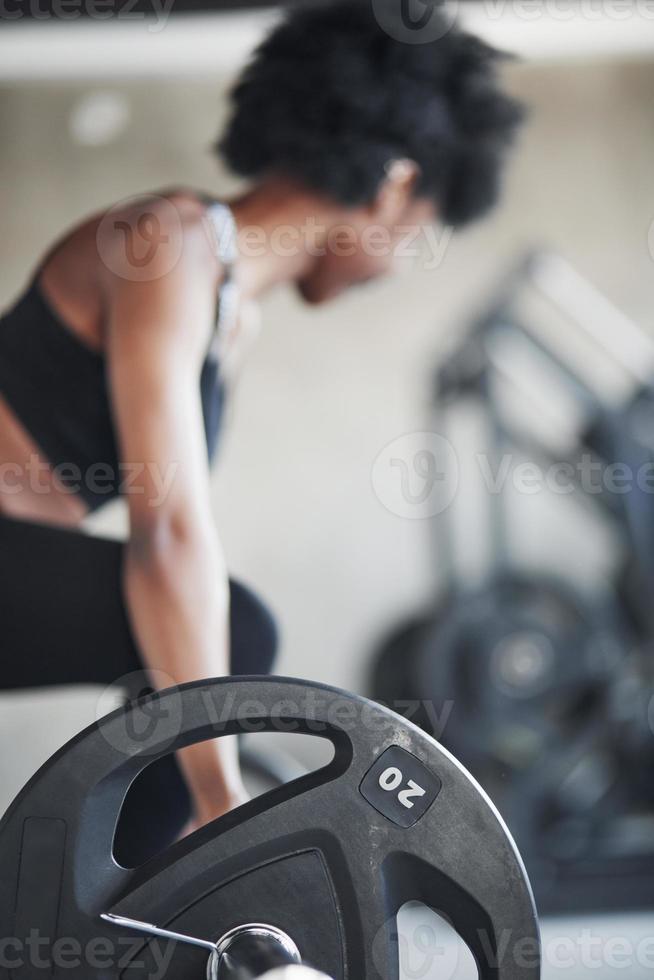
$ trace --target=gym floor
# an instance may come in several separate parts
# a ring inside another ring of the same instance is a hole
[[[512,84],[533,107],[532,120],[509,178],[506,204],[490,221],[450,242],[436,271],[413,270],[402,290],[383,287],[348,298],[330,310],[308,313],[293,296],[283,293],[266,302],[263,334],[239,386],[215,486],[215,508],[232,572],[255,585],[280,613],[284,646],[278,671],[365,692],[369,657],[377,639],[396,621],[427,601],[439,584],[423,522],[397,519],[375,498],[370,481],[371,464],[382,448],[398,436],[426,427],[430,373],[455,334],[524,247],[544,243],[560,250],[640,325],[649,326],[654,302],[654,258],[647,246],[654,211],[652,102],[654,62],[645,58],[520,65],[510,70]],[[20,289],[42,244],[88,210],[144,190],[180,183],[221,191],[229,186],[206,151],[223,118],[226,79],[212,81],[106,83],[98,80],[39,85],[7,82],[0,86],[0,214],[13,250],[0,249],[0,307]],[[545,977],[643,978],[654,962],[651,917],[633,915],[544,921]],[[40,762],[95,715],[98,691],[59,691],[0,698],[0,813]],[[126,114],[124,128],[107,144],[91,145],[84,133],[85,100],[109,91]],[[467,976],[465,959],[449,958],[445,974],[440,959],[429,967],[413,963],[404,975],[432,980]],[[567,527],[561,518],[547,537],[548,560],[555,564]],[[116,509],[92,527],[95,532],[121,534],[124,516]],[[585,559],[581,552],[563,571],[577,577]],[[409,940],[421,913],[409,914],[405,927]],[[297,754],[310,765],[313,756],[303,743]],[[475,527],[468,529],[471,556],[474,552]]]

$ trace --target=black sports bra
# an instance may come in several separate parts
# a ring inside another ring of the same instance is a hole
[[[126,489],[134,475],[134,466],[124,466],[120,461],[107,381],[105,357],[80,340],[60,319],[47,301],[36,278],[15,305],[0,318],[0,392],[45,456],[63,485],[80,496],[91,510],[96,510]],[[233,300],[233,286],[229,274],[234,256],[235,241],[231,213],[224,205],[214,203],[206,210],[215,234],[216,251],[228,273],[221,289],[215,335],[201,370],[200,388],[208,455],[212,459],[216,449],[224,407],[225,393],[215,341],[227,321],[225,317]]]

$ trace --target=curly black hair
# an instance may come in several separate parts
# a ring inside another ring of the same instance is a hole
[[[328,3],[293,8],[260,46],[232,92],[233,116],[218,147],[235,174],[256,179],[272,174],[288,176],[344,205],[353,206],[372,202],[390,160],[408,157],[421,167],[415,195],[435,199],[441,218],[450,225],[461,225],[483,214],[498,200],[503,159],[523,114],[522,106],[499,88],[498,63],[506,56],[450,23],[438,1],[432,8],[431,38],[422,43],[409,43],[401,37],[400,0],[334,0]]]

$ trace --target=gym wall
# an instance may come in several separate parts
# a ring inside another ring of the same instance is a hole
[[[386,511],[371,487],[371,465],[382,448],[401,434],[426,427],[431,372],[463,321],[488,298],[497,280],[523,247],[540,242],[558,248],[635,320],[647,325],[654,307],[654,258],[648,250],[648,231],[654,214],[652,101],[654,61],[640,58],[516,65],[509,70],[512,87],[533,106],[532,117],[509,175],[505,205],[492,219],[452,240],[438,269],[409,272],[402,289],[380,285],[319,312],[307,311],[291,293],[281,292],[265,303],[263,332],[239,385],[213,486],[219,526],[232,571],[260,589],[279,613],[284,637],[280,671],[360,690],[365,686],[368,653],[390,624],[431,596],[435,581],[424,522],[403,520]],[[208,152],[224,114],[227,80],[143,81],[128,83],[4,83],[0,88],[0,210],[6,246],[0,245],[0,305],[6,304],[24,283],[39,247],[87,211],[139,191],[183,182],[220,193],[231,186]],[[93,715],[94,694],[50,693],[58,722],[19,752],[5,753],[0,762],[0,811],[41,759]],[[107,90],[119,96],[130,117],[112,142],[83,146],[79,134],[85,98]],[[0,740],[8,730],[16,746],[37,695],[0,697]],[[122,515],[113,510],[94,529],[121,534]],[[475,528],[469,528],[470,548],[475,549]]]

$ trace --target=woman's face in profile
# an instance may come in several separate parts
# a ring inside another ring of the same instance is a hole
[[[316,250],[317,258],[308,274],[296,283],[301,296],[310,304],[321,304],[334,299],[348,290],[396,273],[401,263],[407,264],[407,253],[413,256],[418,255],[422,230],[425,226],[435,224],[436,210],[432,200],[411,199],[392,214],[375,206],[344,210],[343,221],[326,230]]]

